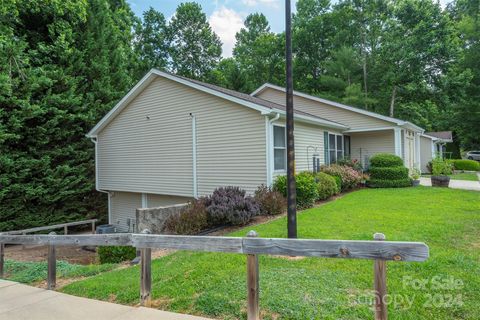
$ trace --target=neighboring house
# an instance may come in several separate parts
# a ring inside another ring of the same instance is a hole
[[[434,149],[434,154],[438,155],[443,158],[451,158],[451,153],[446,152],[446,145],[453,142],[453,136],[452,131],[441,131],[439,132],[426,132],[425,135],[427,135],[431,137],[433,137]]]
[[[187,202],[193,198],[210,194],[216,188],[222,186],[239,186],[252,194],[260,184],[270,185],[277,175],[286,174],[285,103],[285,94],[282,88],[266,84],[250,95],[241,93],[152,69],[87,135],[95,143],[96,177],[97,190],[108,193],[109,209],[109,222],[117,225],[122,231],[135,231],[135,208],[162,206]],[[311,170],[316,163],[325,164],[332,163],[341,158],[357,159],[367,166],[372,155],[381,152],[396,154],[403,158],[408,168],[421,165],[420,139],[425,131],[414,124],[300,93],[295,91],[294,103],[296,171]]]

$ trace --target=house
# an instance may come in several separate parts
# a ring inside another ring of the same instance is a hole
[[[95,143],[96,179],[96,189],[108,193],[109,222],[117,225],[121,231],[135,231],[135,208],[164,206],[188,202],[193,198],[210,194],[217,186],[240,186],[252,194],[260,184],[270,185],[277,175],[286,174],[285,103],[285,93],[283,88],[266,83],[250,95],[237,92],[157,70],[152,70],[86,135]],[[294,104],[296,171],[312,170],[315,165],[332,163],[341,158],[358,159],[367,168],[370,156],[380,152],[394,153],[402,157],[407,167],[421,166],[420,142],[425,130],[411,123],[294,91]]]

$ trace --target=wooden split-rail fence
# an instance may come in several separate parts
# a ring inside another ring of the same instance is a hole
[[[0,234],[0,277],[3,277],[3,252],[4,244],[41,245],[48,245],[48,289],[54,289],[56,284],[56,263],[55,246],[130,246],[135,247],[141,251],[141,272],[140,301],[143,306],[151,306],[151,285],[152,281],[151,266],[151,252],[152,248],[245,254],[247,258],[247,319],[252,320],[259,320],[259,266],[258,255],[264,254],[271,255],[358,259],[369,259],[374,261],[373,272],[375,296],[375,320],[387,320],[387,306],[385,302],[387,294],[386,277],[386,261],[425,261],[429,255],[428,245],[418,242],[399,242],[385,241],[385,236],[380,233],[375,233],[373,241],[341,240],[284,239],[276,238],[259,238],[254,231],[250,231],[246,237],[187,236],[167,235],[152,235],[147,229],[139,234],[56,235],[52,233],[48,235],[32,235]]]

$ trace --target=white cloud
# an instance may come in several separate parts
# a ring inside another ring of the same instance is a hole
[[[279,6],[279,0],[242,0],[242,3],[247,6],[254,7],[254,6],[263,5],[269,7],[278,8]]]
[[[223,44],[223,56],[228,57],[232,56],[232,51],[235,44],[235,35],[243,26],[243,19],[241,15],[235,11],[224,6],[222,6],[213,12],[209,18],[209,22],[212,28],[215,32],[220,38]]]

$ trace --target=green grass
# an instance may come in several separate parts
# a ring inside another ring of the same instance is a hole
[[[476,173],[456,173],[448,176],[453,180],[460,180],[475,181],[479,181],[478,177]],[[429,178],[432,176],[429,174],[426,174],[421,176]]]
[[[390,319],[478,319],[480,312],[480,239],[480,196],[478,192],[437,188],[416,187],[401,189],[366,189],[348,194],[342,198],[319,207],[304,211],[298,217],[298,235],[303,238],[344,239],[370,240],[375,232],[384,232],[388,240],[423,241],[430,246],[430,258],[424,263],[388,262],[388,289],[398,303],[388,305]],[[373,261],[311,258],[296,260],[266,256],[260,256],[260,304],[264,319],[373,319],[373,313],[370,304],[362,298],[371,297]],[[245,319],[246,300],[245,255],[190,252],[177,252],[152,262],[152,294],[155,306],[161,309],[177,312],[202,315],[222,319]],[[66,293],[126,304],[137,304],[139,297],[139,266],[104,273],[91,278],[73,283],[63,288]],[[462,288],[454,290],[415,289],[402,283],[403,276],[415,279],[460,279],[463,284]],[[286,237],[286,219],[282,218],[253,228],[263,237]],[[429,294],[433,294],[438,304],[440,298],[448,299],[450,295],[459,296],[463,305],[445,306],[428,306]],[[236,236],[243,236],[249,230],[245,229],[232,234]],[[408,306],[407,299],[413,299],[413,305]]]
[[[459,173],[451,175],[450,174],[451,179],[458,180],[459,180],[478,181],[478,177],[476,173]]]
[[[6,276],[9,280],[29,284],[44,280],[47,278],[47,262],[23,262],[11,260],[5,260],[5,270]],[[81,265],[73,264],[63,261],[57,261],[57,278],[72,278],[93,276],[102,272],[109,271],[115,268],[116,264],[90,265]]]

